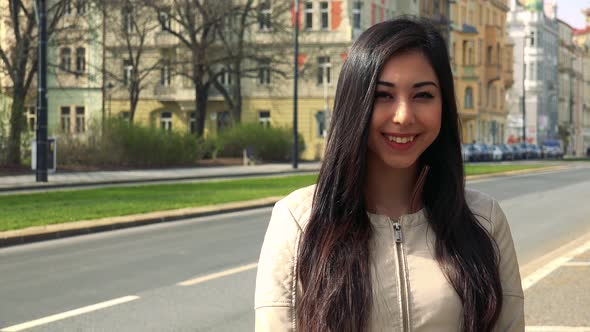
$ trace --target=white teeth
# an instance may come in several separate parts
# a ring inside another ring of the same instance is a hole
[[[385,137],[390,141],[397,142],[395,143],[405,144],[413,141],[415,137],[416,136],[406,137],[387,136]]]

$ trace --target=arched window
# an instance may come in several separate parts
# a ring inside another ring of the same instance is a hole
[[[472,109],[473,107],[473,91],[471,87],[467,87],[465,91],[465,95],[464,106],[465,109]]]

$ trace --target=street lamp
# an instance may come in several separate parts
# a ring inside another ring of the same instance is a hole
[[[298,167],[298,133],[297,126],[298,96],[298,52],[299,45],[298,41],[299,27],[299,0],[295,0],[294,17],[295,17],[294,42],[294,84],[293,107],[293,133],[292,168],[297,169]]]
[[[106,84],[106,88],[108,92],[108,101],[109,103],[108,107],[109,107],[108,111],[108,115],[109,119],[111,118],[111,114],[112,96],[112,89],[114,86],[115,85],[111,82],[109,82]]]

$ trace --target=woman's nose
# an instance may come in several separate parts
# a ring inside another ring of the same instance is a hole
[[[404,125],[408,125],[413,124],[415,120],[415,116],[413,111],[411,107],[408,102],[404,101],[398,103],[393,116],[392,121],[397,124]]]

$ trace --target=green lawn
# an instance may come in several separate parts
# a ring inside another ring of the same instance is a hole
[[[157,211],[209,205],[285,195],[298,188],[315,183],[317,175],[300,175],[284,177],[230,180],[213,182],[155,185],[79,190],[0,196],[0,231],[19,229],[27,227],[142,213]],[[541,167],[543,165],[504,165],[498,166],[466,165],[466,175],[471,175]]]
[[[532,169],[546,167],[550,167],[547,165],[538,164],[534,165],[533,164],[527,165],[493,165],[477,164],[473,165],[471,164],[465,166],[465,171],[466,175],[475,175],[490,174],[502,172],[522,170],[528,169]]]

